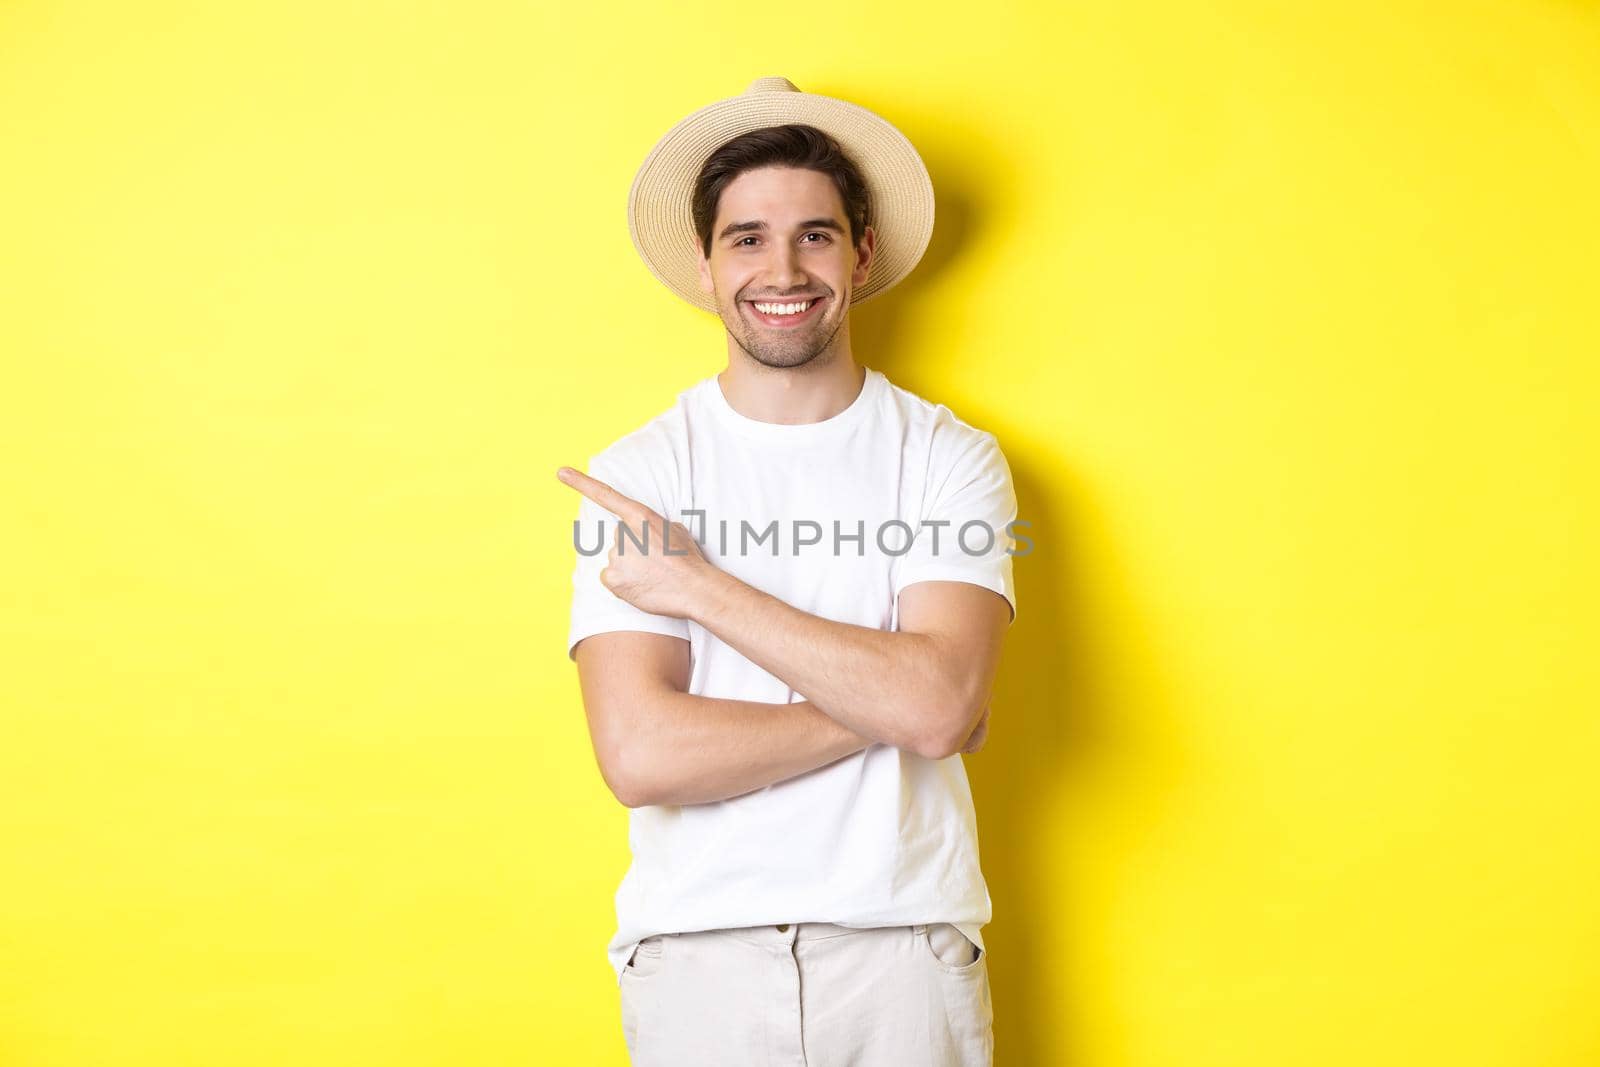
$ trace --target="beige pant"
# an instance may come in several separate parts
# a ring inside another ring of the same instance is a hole
[[[659,935],[643,940],[620,976],[622,1025],[633,1067],[988,1067],[992,1062],[992,1008],[986,956],[951,924],[853,929],[826,923],[805,923]]]

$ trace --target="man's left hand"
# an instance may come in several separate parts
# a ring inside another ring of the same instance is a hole
[[[609,485],[570,467],[558,468],[557,478],[620,520],[606,564],[599,577],[603,585],[615,595],[643,611],[671,617],[689,618],[692,600],[713,568],[704,556],[689,530],[680,523],[671,522],[644,504],[627,497]]]

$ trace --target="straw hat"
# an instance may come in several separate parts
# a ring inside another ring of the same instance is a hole
[[[639,168],[628,197],[629,228],[636,249],[654,275],[678,296],[704,310],[716,312],[715,297],[700,290],[691,202],[694,183],[710,154],[735,137],[759,128],[794,123],[812,125],[832,136],[861,172],[869,192],[869,222],[876,234],[876,250],[867,281],[853,293],[853,305],[891,288],[914,268],[930,241],[934,216],[933,183],[919,154],[903,133],[875,113],[847,101],[803,92],[782,76],[757,78],[742,94],[708,105],[683,119],[660,139]]]

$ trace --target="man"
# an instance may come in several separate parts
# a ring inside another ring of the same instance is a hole
[[[728,368],[680,393],[674,406],[590,459],[589,476],[564,467],[557,476],[581,493],[570,639],[601,776],[630,813],[631,866],[616,896],[619,927],[607,950],[620,982],[624,1033],[634,1064],[990,1064],[993,1014],[981,931],[992,906],[979,866],[974,809],[961,755],[982,745],[1003,636],[1015,614],[1011,541],[1016,505],[1009,469],[995,439],[854,360],[848,310],[906,276],[926,248],[933,222],[932,186],[918,153],[894,127],[867,110],[764,77],[742,95],[705,107],[669,131],[642,165],[629,198],[635,244],[654,274],[680,296],[720,316],[727,336]]]

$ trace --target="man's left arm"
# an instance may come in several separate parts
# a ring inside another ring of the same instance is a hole
[[[966,581],[928,580],[908,585],[900,592],[900,630],[888,631],[829,620],[802,611],[719,570],[710,569],[689,602],[689,615],[721,640],[807,698],[816,707],[858,734],[934,759],[944,758],[963,749],[987,706],[1011,612],[1007,599],[992,590]]]
[[[818,618],[716,570],[704,578],[691,617],[854,732],[937,760],[962,750],[984,715],[998,666],[1004,635],[1014,617],[1015,597],[1011,545],[1017,505],[1009,466],[994,434],[965,432],[948,420],[934,431],[933,489],[918,530],[895,563],[893,583],[898,623],[888,631]]]

